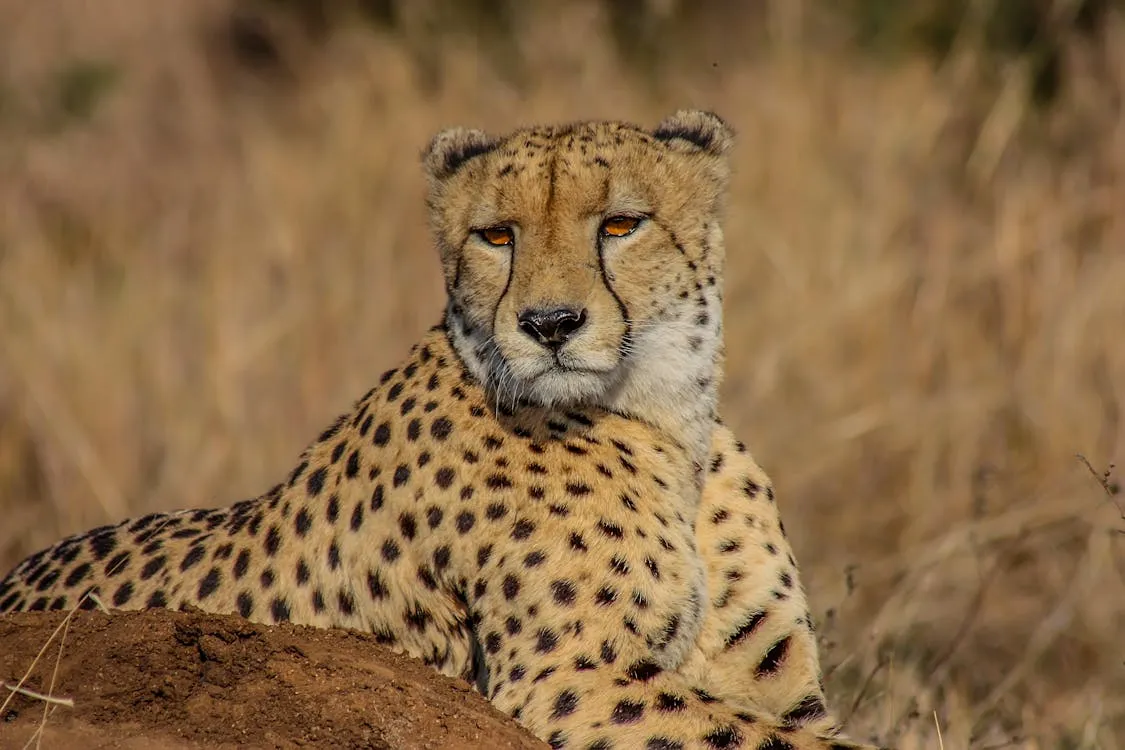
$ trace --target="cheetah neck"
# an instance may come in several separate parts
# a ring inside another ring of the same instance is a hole
[[[631,416],[651,424],[683,447],[697,469],[706,464],[717,414],[722,358],[721,337],[716,334],[697,349],[690,348],[687,340],[696,335],[696,330],[671,325],[649,340],[641,338],[634,342],[628,368],[616,387],[611,390],[604,404],[606,408]]]

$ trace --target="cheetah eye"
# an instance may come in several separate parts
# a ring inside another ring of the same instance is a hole
[[[476,232],[486,243],[496,247],[509,246],[514,245],[514,232],[510,227],[504,226],[495,226],[481,229]]]
[[[626,236],[635,231],[640,224],[642,220],[638,217],[626,215],[618,215],[607,218],[602,224],[599,231],[603,236],[614,237],[621,237]]]

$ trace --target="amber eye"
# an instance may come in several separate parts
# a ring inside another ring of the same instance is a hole
[[[608,217],[601,225],[600,231],[604,236],[621,237],[631,234],[641,224],[641,219],[637,217],[624,215]]]
[[[506,226],[496,226],[478,230],[478,235],[486,242],[491,245],[499,247],[504,246],[509,246],[514,244],[514,234],[511,228]]]

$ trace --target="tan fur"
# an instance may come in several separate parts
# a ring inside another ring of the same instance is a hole
[[[430,331],[406,359],[311,445],[286,480],[258,498],[221,509],[151,515],[72,537],[22,562],[0,584],[0,612],[93,606],[82,594],[92,590],[114,608],[192,605],[262,621],[362,629],[447,674],[469,678],[495,705],[557,748],[799,748],[857,747],[836,737],[821,693],[816,648],[798,575],[767,477],[715,416],[721,345],[722,204],[731,134],[717,116],[681,111],[650,132],[619,122],[527,129],[501,138],[462,128],[436,136],[425,157],[433,222],[449,293],[446,324]],[[584,310],[584,323],[553,350],[520,327],[521,313],[553,305]],[[598,231],[608,217],[624,213],[644,217],[632,235],[608,238]],[[476,230],[499,226],[512,230],[513,244],[490,246]]]

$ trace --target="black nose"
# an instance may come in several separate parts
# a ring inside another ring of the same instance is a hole
[[[518,317],[519,327],[526,334],[545,346],[555,349],[560,347],[578,330],[584,325],[587,316],[585,308],[580,311],[564,308],[551,310],[533,309],[522,312]]]

